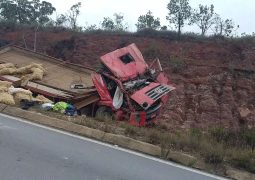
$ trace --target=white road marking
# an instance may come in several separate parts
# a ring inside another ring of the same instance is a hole
[[[28,124],[34,126],[38,127],[55,132],[72,137],[80,139],[86,141],[90,142],[104,146],[117,150],[124,152],[141,157],[154,161],[168,165],[195,173],[206,176],[207,177],[214,178],[220,180],[227,180],[227,178],[225,178],[211,174],[198,170],[183,166],[172,162],[163,160],[161,159],[137,152],[119,147],[114,145],[109,144],[95,140],[84,137],[67,132],[49,127],[31,122],[28,121],[20,118],[14,117],[0,113],[0,117],[1,116],[11,119]]]
[[[5,129],[16,130],[18,128],[9,127],[11,126],[1,125],[0,123],[0,129]]]

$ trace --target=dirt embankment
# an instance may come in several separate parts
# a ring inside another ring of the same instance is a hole
[[[47,32],[38,32],[37,46],[38,51],[79,64],[93,67],[97,67],[99,63],[99,57],[104,54],[129,43],[136,43],[145,56],[146,60],[150,60],[158,56],[161,60],[164,68],[177,89],[173,94],[167,107],[161,118],[160,125],[170,130],[192,128],[202,128],[206,129],[214,126],[222,126],[232,128],[240,128],[243,124],[251,127],[255,127],[255,77],[254,73],[255,67],[255,43],[247,43],[239,41],[225,41],[221,40],[199,41],[183,41],[179,42],[161,38],[153,38],[137,37],[130,35],[103,35],[73,34],[69,32]],[[18,45],[33,48],[34,36],[32,31],[28,30],[24,32],[1,32],[1,37]]]

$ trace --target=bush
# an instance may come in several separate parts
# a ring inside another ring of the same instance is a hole
[[[160,49],[158,45],[154,43],[152,44],[145,50],[143,54],[146,59],[154,59],[161,56],[161,54],[162,54]]]
[[[126,31],[121,31],[115,30],[117,31],[106,30],[98,29],[96,30],[84,31],[85,34],[90,35],[100,35],[115,36],[119,36],[132,35],[133,33]]]
[[[9,44],[9,42],[5,40],[1,40],[0,38],[0,47],[5,46]]]
[[[132,43],[126,38],[122,38],[119,43],[118,47],[116,48],[119,48],[117,49],[122,48]]]
[[[163,134],[160,136],[160,140],[161,154],[161,158],[166,159],[167,159],[168,156],[170,151],[170,143],[171,135],[167,134]]]
[[[0,25],[1,29],[5,29],[5,31],[12,31],[16,30],[16,29],[18,25],[17,23],[10,21],[1,20],[0,23]]]
[[[72,54],[75,47],[76,41],[77,38],[74,36],[70,37],[72,38],[62,40],[55,43],[52,47],[53,53],[54,51],[54,55],[57,59],[58,58],[65,60],[68,54]]]
[[[192,135],[192,132],[184,132],[181,134],[174,134],[170,136],[169,141],[171,142],[169,142],[174,149],[186,151],[190,151],[197,152],[199,149],[200,151],[200,146],[201,140],[199,136],[196,136]]]
[[[157,130],[153,130],[149,132],[148,137],[148,142],[154,144],[160,144],[161,139],[161,135],[160,132],[156,131]]]
[[[132,126],[128,125],[125,129],[124,133],[125,135],[129,135],[133,136],[137,134],[136,128]]]
[[[218,144],[214,144],[209,142],[205,143],[203,143],[202,148],[201,146],[203,152],[202,153],[203,157],[204,155],[205,162],[212,164],[219,164],[223,162],[225,155],[225,151],[222,145]]]
[[[214,128],[209,131],[210,135],[218,142],[220,143],[223,142],[228,143],[232,136],[233,138],[233,135],[236,136],[228,131],[230,130],[227,130],[221,127],[217,128]]]
[[[232,156],[230,160],[230,163],[235,166],[235,167],[244,169],[249,171],[253,173],[255,173],[255,157],[254,153],[252,153],[248,151],[243,151],[245,150],[240,151],[234,150],[236,151],[232,151]]]
[[[252,129],[244,128],[238,131],[228,130],[230,129],[218,128],[214,128],[209,131],[210,136],[216,141],[219,143],[223,143],[226,145],[234,147],[234,146],[243,147],[248,147],[252,149],[252,151],[254,151],[255,145],[255,130],[253,127]]]
[[[194,128],[190,130],[190,136],[197,137],[195,138],[200,139],[202,136],[203,135],[200,129]]]
[[[243,129],[242,132],[242,137],[247,145],[252,148],[252,151],[254,151],[255,145],[255,128],[251,128],[253,129]]]
[[[110,128],[112,127],[107,124],[106,124],[104,125],[102,130],[107,133],[114,133],[114,129],[112,128]]]
[[[147,28],[149,29],[143,29],[136,32],[135,35],[139,37],[143,37],[158,38],[166,38],[170,40],[178,40],[178,33],[175,31],[158,31],[153,29]]]
[[[187,67],[187,66],[183,59],[177,58],[179,57],[172,56],[171,58],[170,56],[169,62],[169,66],[170,64],[173,73],[182,73]]]

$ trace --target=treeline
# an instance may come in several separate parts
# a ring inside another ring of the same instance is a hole
[[[71,29],[75,31],[93,31],[97,30],[118,31],[128,31],[128,23],[124,19],[124,15],[121,13],[114,13],[112,17],[104,17],[102,21],[99,25],[89,25],[85,27],[78,26],[78,18],[81,12],[80,9],[82,5],[81,2],[72,5],[66,13],[58,15],[54,20],[52,16],[56,9],[50,2],[38,0],[0,0],[0,22],[8,22],[16,24],[21,24],[51,27],[62,27]],[[193,9],[190,5],[188,0],[170,0],[166,7],[169,11],[166,17],[170,27],[175,27],[178,33],[178,38],[180,38],[182,33],[182,29],[186,26],[196,25],[201,31],[201,35],[206,36],[209,30],[215,35],[224,36],[231,36],[235,30],[240,27],[234,24],[233,20],[220,18],[220,15],[215,12],[213,4],[209,6],[200,4],[197,8]],[[168,26],[164,25],[161,25],[160,18],[154,16],[150,10],[145,14],[139,16],[136,24],[137,31],[148,29],[159,31],[168,31]]]

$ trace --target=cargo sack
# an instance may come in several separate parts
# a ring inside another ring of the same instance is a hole
[[[2,103],[8,105],[15,105],[15,102],[13,96],[7,92],[0,92],[0,103]]]

